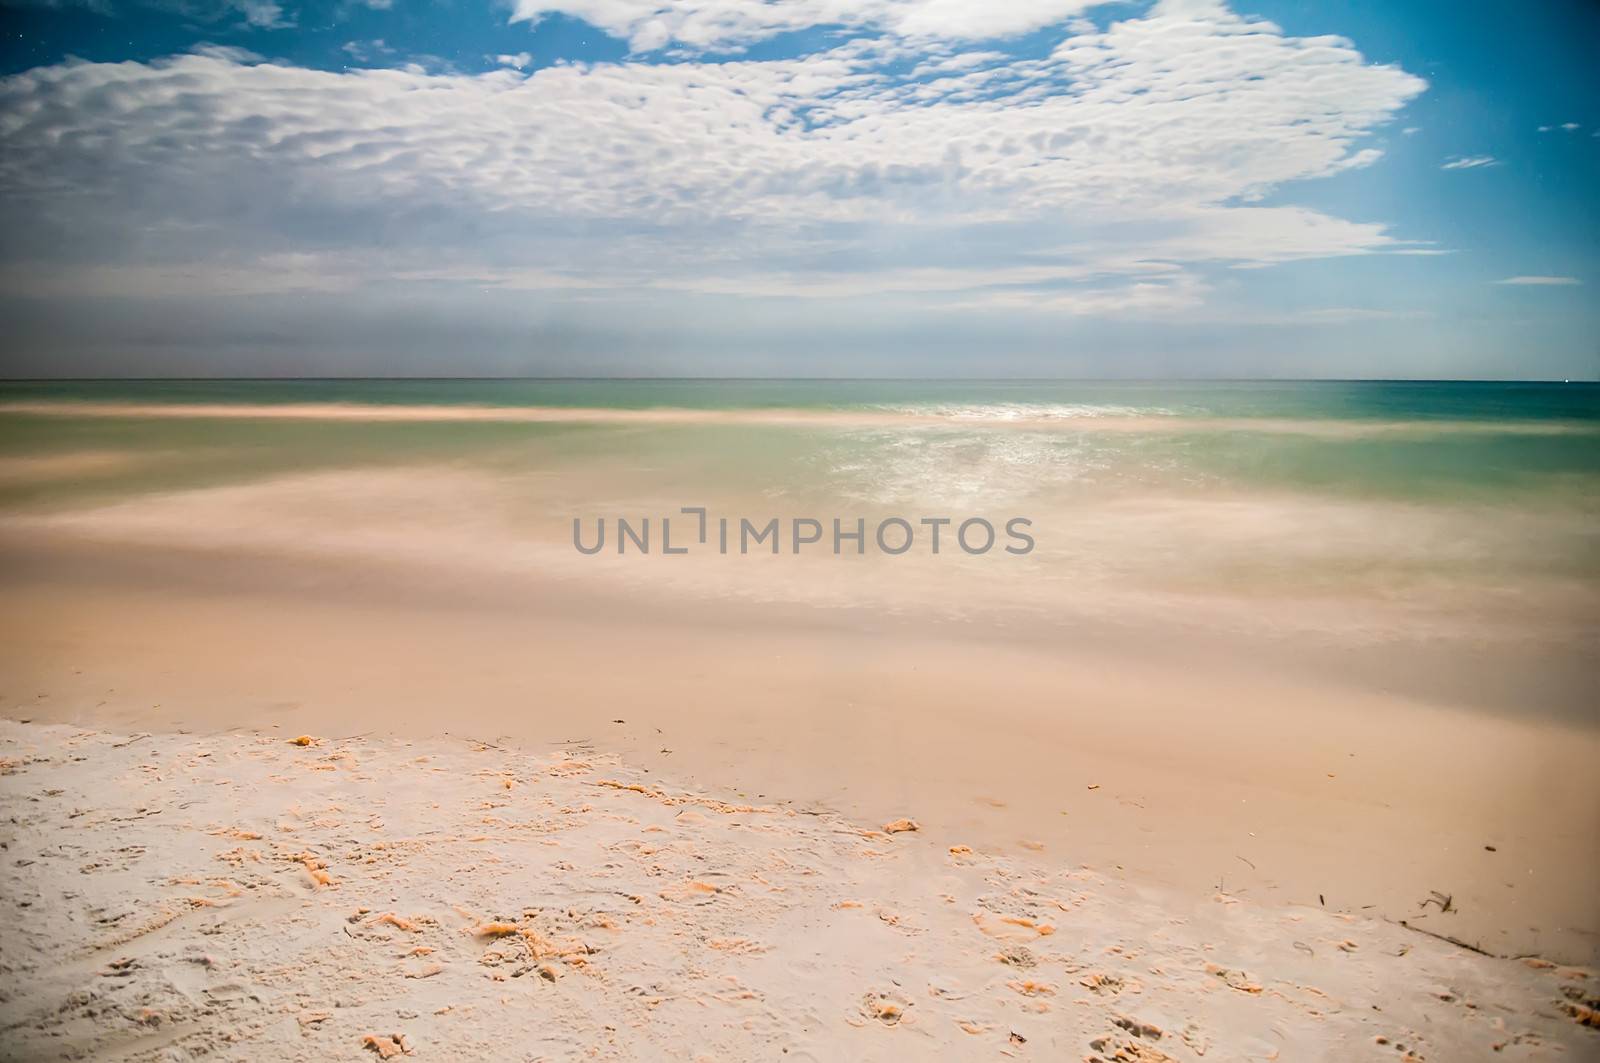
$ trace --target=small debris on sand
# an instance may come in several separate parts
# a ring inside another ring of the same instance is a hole
[[[1564,1012],[1580,1025],[1591,1028],[1600,1028],[1600,1010],[1575,1002],[1566,1002],[1562,1006]]]
[[[326,870],[326,864],[322,859],[309,852],[304,852],[297,855],[293,858],[303,866],[311,879],[314,886],[319,887],[331,886],[333,882],[331,876]]]
[[[512,923],[496,921],[491,921],[472,927],[466,928],[465,932],[471,936],[488,939],[503,937],[518,933],[518,926]]]
[[[896,1025],[902,1021],[911,1002],[898,994],[870,992],[863,997],[861,1010],[863,1014],[886,1025]]]
[[[426,979],[441,974],[445,969],[445,965],[438,963],[433,963],[405,973],[405,977],[409,979]]]
[[[1055,995],[1056,989],[1055,985],[1029,980],[1011,980],[1006,983],[1009,988],[1018,993],[1026,996]]]
[[[908,818],[901,818],[885,823],[882,829],[884,833],[889,834],[908,832],[915,832],[920,830],[920,825],[915,821]]]
[[[6,1056],[54,1059],[66,1030],[81,1058],[109,1058],[158,1027],[160,1052],[177,1058],[330,1059],[360,1055],[391,1063],[443,1054],[451,1058],[749,1058],[753,1035],[772,1050],[794,1042],[766,1031],[806,1030],[805,1054],[821,1059],[962,1058],[989,1053],[1122,1063],[1260,1058],[1372,1044],[1373,1034],[1406,1031],[1387,1059],[1486,1059],[1493,1043],[1575,1061],[1593,1051],[1595,973],[1541,959],[1499,960],[1370,915],[1237,896],[1226,909],[1017,848],[1018,831],[954,846],[926,831],[895,837],[833,812],[735,804],[645,777],[620,754],[440,743],[423,758],[405,741],[339,739],[360,766],[312,774],[324,756],[282,752],[283,736],[156,734],[123,749],[119,736],[0,721],[0,758],[17,764],[0,789],[6,858],[0,862],[0,915],[20,942],[6,953]],[[94,795],[94,812],[72,819],[73,802],[40,799],[49,790]],[[501,779],[527,784],[501,797]],[[259,824],[267,838],[227,826]]]
[[[1157,1041],[1163,1037],[1164,1031],[1153,1024],[1141,1021],[1132,1017],[1117,1015],[1112,1018],[1113,1024],[1137,1037],[1150,1041]]]
[[[1096,994],[1109,994],[1114,995],[1121,992],[1125,986],[1124,980],[1116,975],[1097,973],[1091,973],[1080,979],[1079,984]]]
[[[376,1034],[365,1035],[362,1040],[362,1047],[371,1049],[376,1052],[381,1059],[388,1059],[403,1054],[408,1054],[412,1051],[404,1034],[397,1033],[388,1035]]]
[[[1007,948],[996,954],[997,961],[1011,966],[1024,969],[1034,967],[1038,961],[1026,947],[1018,945]]]
[[[1262,986],[1250,980],[1244,972],[1237,970],[1225,968],[1215,964],[1208,963],[1205,968],[1206,972],[1222,981],[1231,988],[1249,994],[1259,994],[1263,992]]]
[[[1096,1054],[1085,1057],[1086,1063],[1179,1063],[1175,1058],[1141,1041],[1109,1037],[1101,1037],[1090,1042],[1090,1047]]]
[[[1418,908],[1425,909],[1430,905],[1436,906],[1441,914],[1447,914],[1457,910],[1453,902],[1453,896],[1433,889],[1428,897],[1419,903]]]

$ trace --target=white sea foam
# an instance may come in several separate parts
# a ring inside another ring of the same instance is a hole
[[[1255,432],[1333,438],[1361,438],[1386,435],[1505,434],[1541,435],[1600,434],[1600,424],[1582,421],[1408,419],[1404,420],[1189,415],[1171,408],[1114,405],[1013,403],[896,405],[825,409],[807,408],[577,407],[462,405],[410,405],[355,403],[155,403],[28,400],[0,403],[0,415],[89,418],[438,423],[648,424],[670,426],[736,425],[811,428],[897,428],[952,425],[1056,430],[1070,432]]]
[[[960,422],[975,422],[1024,423],[1103,418],[1146,417],[1178,417],[1180,412],[1164,407],[1108,404],[1003,402],[994,403],[879,404],[870,408],[884,412],[916,417],[934,417]]]

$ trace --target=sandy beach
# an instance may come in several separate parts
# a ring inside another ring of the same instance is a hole
[[[5,814],[5,1038],[13,1058],[683,1058],[1080,1058],[1096,1062],[1213,1059],[1580,1059],[1594,1049],[1594,972],[1537,958],[1495,959],[1376,918],[1301,905],[1262,906],[1223,889],[1203,897],[1172,894],[1032,853],[1009,854],[933,839],[910,808],[887,808],[876,824],[801,805],[690,790],[582,741],[530,752],[491,743],[287,735],[280,729],[206,735],[107,732],[9,722],[0,731],[0,792]]]
[[[1334,682],[1299,659],[1266,657],[1256,643],[1185,638],[1163,648],[1143,630],[1128,644],[1066,630],[1029,643],[974,625],[722,602],[710,604],[554,582],[503,599],[503,588],[398,584],[393,569],[101,546],[14,548],[10,591],[0,607],[9,714],[112,729],[210,732],[262,728],[430,739],[464,735],[533,748],[580,740],[696,785],[824,805],[870,822],[887,807],[914,806],[928,833],[949,844],[979,842],[1012,852],[1032,842],[1072,862],[1201,894],[1225,887],[1247,898],[1414,920],[1502,955],[1534,954],[1593,964],[1600,802],[1593,773],[1600,738],[1578,718],[1512,718],[1446,697],[1374,690],[1395,662],[1372,658],[1368,683]],[[1479,692],[1493,690],[1489,669],[1511,670],[1515,660],[1491,660]],[[1426,902],[1436,891],[1456,898],[1448,914]],[[1453,679],[1471,685],[1478,674],[1463,666]],[[1236,661],[1254,647],[1252,668]]]
[[[1473,5],[1219,0],[0,0],[0,1063],[836,1063],[1007,1059],[1081,1063],[1600,1063],[1600,81],[1600,2]]]
[[[1568,454],[1584,423],[1504,441],[1481,427],[1379,439],[1359,428],[1320,433],[1296,461],[1348,464],[1351,487],[1289,486],[1257,471],[1282,433],[1192,424],[1175,435],[1018,428],[781,426],[685,413],[602,425],[452,422],[438,419],[14,415],[0,508],[3,899],[16,930],[0,957],[3,1040],[17,1058],[839,1058],[1070,1058],[1102,1061],[1582,1058],[1595,1052],[1593,968],[1600,962],[1600,790],[1587,495],[1519,487],[1504,499],[1471,480],[1442,500],[1367,486],[1367,447],[1427,472],[1478,436]],[[1040,547],[1030,555],[576,552],[571,520],[670,513],[690,501],[730,514],[1028,513]],[[1204,463],[1239,453],[1242,471],[1214,477]]]

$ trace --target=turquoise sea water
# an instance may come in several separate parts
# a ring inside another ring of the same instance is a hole
[[[0,381],[0,401],[20,400],[256,403],[343,402],[395,404],[721,409],[744,408],[852,409],[886,407],[1011,406],[1162,411],[1176,416],[1389,419],[1564,420],[1600,424],[1600,383],[1584,382],[1252,381],[1176,382],[1129,381],[704,379],[310,379],[270,380]]]
[[[1210,622],[1361,628],[1374,638],[1445,621],[1452,630],[1581,643],[1600,630],[1600,385],[1483,383],[570,380],[232,380],[0,383],[0,522],[58,533],[226,549],[283,550],[501,566],[509,574],[570,564],[572,519],[667,513],[690,504],[748,517],[1029,516],[1039,545],[1025,561],[987,566],[898,564],[873,573],[814,567],[707,567],[687,581],[660,565],[630,573],[629,581],[675,581],[688,593],[839,601],[870,593],[897,606],[985,602],[1055,614],[1140,608]],[[576,420],[546,416],[551,411],[595,411]]]
[[[1098,481],[1151,481],[1249,485],[1307,491],[1420,499],[1556,493],[1575,505],[1592,505],[1600,494],[1600,384],[1413,382],[1129,382],[713,380],[277,380],[205,381],[6,382],[0,385],[0,405],[26,403],[220,404],[242,408],[336,403],[380,407],[582,408],[604,410],[870,411],[892,419],[871,430],[798,432],[753,426],[596,428],[591,426],[455,422],[195,421],[149,417],[43,418],[0,413],[0,447],[7,454],[123,446],[190,452],[189,470],[202,477],[227,448],[239,462],[296,464],[454,453],[535,439],[547,441],[557,457],[704,451],[719,458],[728,475],[829,480],[828,452],[836,465],[871,464],[908,438],[928,439],[950,459],[951,473],[994,474],[1015,490],[1020,470],[1040,488]],[[940,417],[947,425],[898,429],[891,417],[899,413]],[[1090,431],[1117,418],[1140,419],[1138,431]],[[1020,420],[1030,422],[1003,435],[988,431]]]

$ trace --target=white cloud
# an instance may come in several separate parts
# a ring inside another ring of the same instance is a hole
[[[248,49],[235,46],[201,43],[191,49],[192,54],[209,57],[232,63],[245,64],[265,62],[265,57]]]
[[[473,75],[408,70],[315,71],[204,53],[149,63],[67,63],[0,78],[0,221],[8,230],[7,260],[36,272],[75,271],[145,293],[165,282],[180,290],[210,269],[237,292],[257,269],[264,291],[323,282],[346,289],[393,280],[575,290],[646,289],[780,297],[926,293],[943,305],[955,291],[982,305],[1025,304],[1063,314],[1168,313],[1198,304],[1209,291],[1197,268],[1212,263],[1259,268],[1314,257],[1431,250],[1396,240],[1381,223],[1349,221],[1305,207],[1249,205],[1288,183],[1371,164],[1379,154],[1360,143],[1425,86],[1396,67],[1368,64],[1346,40],[1293,37],[1206,0],[1168,1],[1146,16],[1071,35],[1045,57],[920,49],[914,76],[895,41],[854,41],[802,59],[571,65]],[[958,4],[878,4],[896,27],[960,26]],[[1012,5],[998,19],[1058,18],[1070,5]],[[621,0],[597,15],[621,25],[648,6]],[[822,0],[798,3],[815,18]]]
[[[1521,275],[1506,278],[1493,282],[1500,285],[1523,286],[1574,286],[1582,283],[1578,278],[1566,276],[1530,275]]]
[[[513,54],[501,54],[494,57],[495,61],[500,65],[522,70],[532,63],[533,56],[528,52],[524,51]]]
[[[1428,312],[1415,310],[1401,311],[1383,309],[1352,307],[1331,307],[1308,310],[1287,319],[1289,323],[1302,323],[1343,324],[1373,321],[1424,319],[1431,316]]]
[[[656,51],[672,43],[700,50],[733,50],[781,33],[823,26],[882,30],[905,37],[965,40],[1004,38],[1055,25],[1105,0],[991,0],[982,4],[964,0],[663,0],[513,0],[513,21],[536,22],[545,15],[557,13],[581,19],[613,36],[628,40],[634,52]]]
[[[949,311],[978,309],[1065,316],[1113,318],[1126,317],[1148,318],[1192,311],[1202,306],[1209,289],[1205,282],[1193,274],[1179,272],[1165,277],[1142,278],[1129,283],[1099,284],[1034,292],[1016,288],[1000,288],[974,291],[959,299],[941,302],[939,309]]]
[[[341,45],[341,50],[359,62],[372,64],[381,58],[388,58],[396,53],[382,38],[365,41],[353,40]]]
[[[295,21],[291,16],[286,16],[281,6],[272,0],[238,0],[236,5],[248,25],[253,27],[271,29],[287,28],[295,25]]]
[[[1473,169],[1498,165],[1498,160],[1492,156],[1481,155],[1451,158],[1441,165],[1441,169],[1450,170]]]

